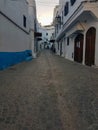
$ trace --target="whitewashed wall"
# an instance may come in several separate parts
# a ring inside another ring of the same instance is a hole
[[[93,22],[95,21],[89,22],[90,21],[88,18],[88,22],[86,26],[85,27],[85,31],[81,33],[84,35],[83,52],[83,64],[85,64],[85,55],[86,41],[86,33],[90,27],[92,27],[96,28],[96,32],[95,47],[95,65],[98,66],[98,36],[97,38],[98,34],[98,22]],[[75,39],[77,35],[76,35],[72,37],[71,36],[69,43],[69,45],[67,45],[67,41],[66,40],[65,54],[65,58],[66,58],[72,61],[74,60],[74,43],[75,45],[74,40]],[[72,52],[73,54],[73,59],[72,56]]]
[[[66,58],[72,61],[74,60],[74,37],[69,37],[69,45],[67,45],[67,38],[66,41],[66,51],[65,58]]]
[[[69,45],[67,45],[67,39],[65,41],[65,46],[64,43],[63,44],[63,48],[62,50],[65,56],[65,58],[70,59],[68,60],[74,61],[74,39],[75,39],[77,35],[76,34],[72,35],[71,36],[66,34],[69,32],[70,32],[70,34],[74,32],[73,28],[75,28],[75,22],[80,22],[83,28],[85,28],[81,31],[83,32],[78,32],[84,34],[84,38],[83,55],[83,64],[85,64],[85,50],[86,42],[85,44],[86,40],[86,32],[87,32],[89,28],[94,27],[96,28],[96,32],[95,49],[95,65],[98,66],[98,36],[97,38],[98,34],[98,8],[97,8],[98,3],[96,0],[95,3],[90,2],[90,0],[88,0],[88,3],[84,3],[83,6],[84,12],[86,8],[86,10],[91,10],[92,13],[88,13],[87,15],[87,11],[85,15],[82,14],[82,17],[78,17],[80,15],[81,11],[81,9],[79,10],[78,11],[77,18],[78,16],[77,20],[75,19],[77,21],[73,21],[74,20],[72,19],[70,20],[68,26],[62,26],[65,24],[66,24],[67,21],[73,14],[77,9],[80,6],[81,2],[86,1],[84,0],[77,0],[73,6],[72,7],[69,3],[69,14],[68,12],[67,16],[63,16],[63,25],[62,25],[60,30],[59,28],[59,31],[56,37],[57,42],[59,42],[60,39],[62,41],[61,35],[63,28],[64,27],[65,27],[64,30],[65,28],[65,33],[66,37],[70,36],[69,37],[70,38]],[[60,0],[60,5],[59,5],[60,7],[58,13],[59,13],[58,15],[62,16],[62,12],[64,11],[64,6],[67,1],[71,1],[69,0]],[[60,50],[58,50],[58,45],[59,44],[55,43],[57,54],[60,54]],[[69,28],[67,31],[66,28],[67,28],[69,27]],[[72,24],[72,21],[74,22]],[[65,47],[65,50],[64,48]]]
[[[27,50],[29,49],[29,38],[30,36],[26,33],[13,24],[7,19],[3,16],[1,14],[0,16],[0,52],[17,52]]]
[[[35,0],[27,0],[28,2],[28,7],[29,19],[29,23],[30,37],[30,45],[29,46],[31,51],[32,49],[32,54],[34,59],[36,56],[36,50],[35,47],[36,49],[35,44],[36,44],[35,41],[36,43],[34,36],[34,32],[38,31],[36,29],[37,22],[36,15],[36,5]]]
[[[3,69],[11,65],[21,62],[25,60],[30,60],[32,59],[32,55],[34,51],[34,35],[36,20],[36,8],[35,1],[33,0],[29,0],[30,2],[30,3],[25,0],[0,0],[0,69]],[[24,21],[24,15],[26,19]],[[26,26],[24,25],[26,22]]]
[[[28,5],[26,1],[24,0],[0,0],[0,10],[7,16],[11,19],[16,23],[27,31],[29,31],[29,26],[28,23],[29,25],[28,20]],[[24,28],[23,23],[23,16],[24,14],[27,19],[27,23],[26,28]]]
[[[50,27],[48,30],[46,27],[46,33],[48,33],[48,35],[46,37],[49,41],[50,39],[51,38],[53,33],[54,33],[54,27]]]

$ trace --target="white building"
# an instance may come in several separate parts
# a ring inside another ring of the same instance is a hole
[[[39,22],[37,22],[37,27],[38,35],[37,40],[38,48],[38,52],[44,49],[44,37],[45,29],[43,28]]]
[[[36,6],[34,0],[0,0],[0,69],[3,69],[11,65],[13,65],[20,62],[31,59],[33,54],[34,54],[34,28],[36,20]]]
[[[51,48],[52,45],[51,38],[54,34],[54,30],[55,30],[53,25],[46,25],[48,26],[44,26],[45,32],[44,31],[44,36],[46,43],[46,49],[47,47]]]
[[[56,37],[55,35],[56,43],[56,53],[72,61],[74,61],[91,66],[93,65],[98,66],[98,36],[97,38],[98,32],[98,0],[60,0],[58,10],[56,11],[55,22],[55,31]]]
[[[55,6],[53,16],[53,23],[55,30],[54,29],[54,34],[53,39],[54,41],[53,45],[55,49],[57,54],[59,55],[59,54],[58,51],[59,53],[57,43],[55,40],[56,40],[56,36],[58,32],[58,28],[57,30],[58,26],[58,20],[57,22],[56,18],[58,15],[60,5],[56,5],[58,6]]]
[[[35,0],[27,0],[28,2],[28,7],[29,17],[28,21],[29,19],[29,30],[30,40],[31,38],[30,43],[30,50],[32,50],[32,55],[34,59],[36,56],[36,51],[37,53],[36,47],[36,43],[37,41],[36,40],[35,33],[37,33],[37,22],[36,9],[36,5]]]
[[[38,42],[38,43],[39,48],[38,46],[39,50],[41,49],[42,50],[48,47],[50,48],[52,43],[50,42],[51,38],[54,33],[54,26],[53,25],[41,26],[42,25],[38,23],[38,30],[37,28],[38,32],[40,32],[42,35],[42,37],[38,37],[40,41]],[[42,40],[40,40],[40,39],[41,39]]]

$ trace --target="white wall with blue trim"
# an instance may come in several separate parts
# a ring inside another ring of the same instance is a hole
[[[7,0],[0,0],[0,70],[4,69],[12,65],[16,64],[20,62],[29,60],[33,58],[32,53],[34,50],[33,51],[32,46],[34,46],[34,38],[33,34],[31,37],[29,30],[35,27],[31,27],[30,23],[29,22],[29,7],[28,3],[24,0],[20,1],[16,0],[17,1]],[[24,27],[23,15],[24,16],[26,17],[26,27]]]

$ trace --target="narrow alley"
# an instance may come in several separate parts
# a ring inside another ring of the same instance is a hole
[[[93,68],[89,67],[73,62],[67,60],[53,54],[50,51],[46,50],[39,54],[38,58],[31,61],[21,63],[17,65],[11,67],[6,70],[0,72],[0,130],[98,130],[98,69]]]

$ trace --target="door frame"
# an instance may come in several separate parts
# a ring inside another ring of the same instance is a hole
[[[95,64],[95,49],[96,35],[96,28],[95,27],[91,27],[87,30],[86,35],[86,39],[85,52],[85,63],[86,65],[91,66]]]
[[[77,35],[74,41],[74,61],[81,63],[83,62],[83,51],[84,39],[84,35],[81,33],[77,34]]]

